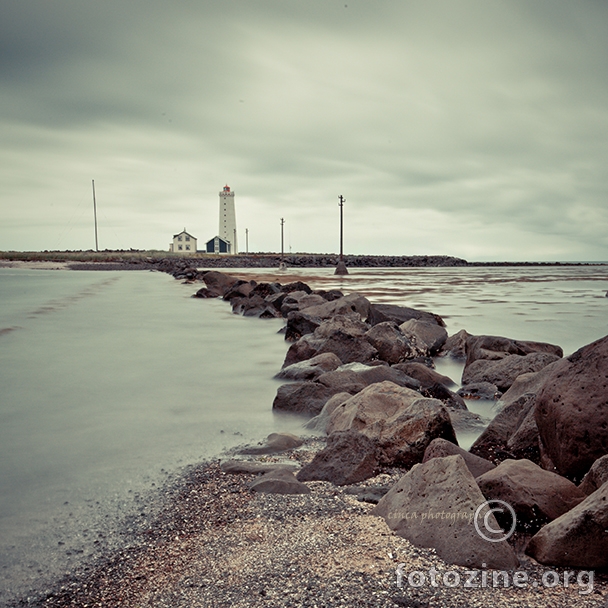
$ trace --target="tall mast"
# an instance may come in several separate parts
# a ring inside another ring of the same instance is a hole
[[[97,223],[96,202],[95,189],[94,180],[92,180],[93,199],[94,211],[94,215],[95,237],[95,243],[97,253],[99,251],[98,244],[98,230]]]

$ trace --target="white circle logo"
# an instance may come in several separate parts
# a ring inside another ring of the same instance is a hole
[[[475,529],[480,537],[490,542],[501,542],[506,540],[512,535],[515,530],[517,520],[515,512],[511,505],[504,501],[495,499],[484,502],[477,509],[475,513],[474,520]],[[499,527],[494,527],[493,523],[497,523],[493,515],[495,513],[506,513],[507,510],[511,515],[512,523],[508,532]]]

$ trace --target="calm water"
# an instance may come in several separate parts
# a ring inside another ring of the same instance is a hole
[[[298,430],[299,421],[272,416],[271,406],[278,384],[272,377],[282,364],[287,345],[278,334],[282,321],[249,319],[232,315],[226,302],[189,298],[196,286],[183,285],[164,274],[141,272],[83,272],[0,269],[0,603],[69,570],[76,561],[94,556],[108,543],[119,542],[117,522],[134,515],[143,523],[150,514],[145,504],[145,494],[183,466],[217,454],[225,448],[260,439],[274,430]],[[486,333],[561,344],[567,354],[608,333],[608,267],[424,269],[359,269],[344,278],[334,277],[331,270],[304,270],[288,273],[309,280],[313,286],[363,292],[373,300],[422,308],[443,315],[451,334],[463,328],[474,334]],[[438,368],[458,381],[461,368],[443,360]],[[269,271],[246,271],[249,276],[261,276]],[[286,283],[287,276],[276,273],[275,279]],[[487,406],[471,404],[487,415]]]

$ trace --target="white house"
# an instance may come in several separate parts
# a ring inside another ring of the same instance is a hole
[[[188,233],[185,228],[182,232],[173,236],[173,241],[170,245],[169,250],[170,252],[185,253],[197,253],[197,239]]]

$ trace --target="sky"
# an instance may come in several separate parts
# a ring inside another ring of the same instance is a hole
[[[219,192],[227,183],[235,193],[239,248],[244,251],[247,228],[249,251],[280,251],[282,217],[286,252],[337,252],[339,248],[339,196],[344,195],[344,251],[348,254],[409,255],[450,255],[473,261],[607,261],[608,253],[608,3],[603,0],[147,0],[88,2],[77,0],[0,0],[0,251],[95,249],[92,184],[95,180],[100,249],[168,249],[172,236],[185,228],[202,244],[218,234]]]

